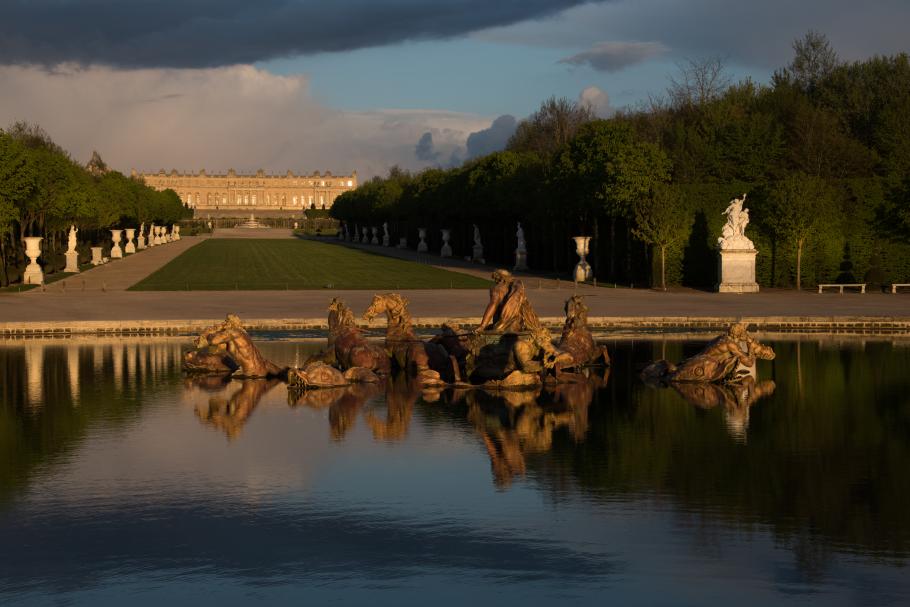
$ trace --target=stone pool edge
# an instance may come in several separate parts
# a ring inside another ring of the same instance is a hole
[[[856,316],[714,316],[710,317],[670,316],[662,317],[601,316],[588,318],[591,329],[653,331],[677,329],[719,330],[734,322],[747,322],[757,331],[893,334],[910,334],[910,317]],[[76,335],[147,335],[195,333],[224,319],[218,318],[208,319],[90,321],[0,322],[0,337],[12,337]],[[327,320],[323,318],[294,318],[250,319],[244,318],[244,327],[254,331],[327,330]],[[422,329],[438,328],[445,323],[475,327],[480,321],[480,317],[418,317],[413,319],[414,327]],[[541,321],[548,327],[557,329],[562,327],[564,317],[542,317]],[[369,323],[359,323],[362,327],[379,328],[385,327],[385,319]]]

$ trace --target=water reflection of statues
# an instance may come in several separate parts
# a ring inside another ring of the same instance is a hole
[[[646,380],[679,382],[726,382],[737,381],[748,375],[754,376],[754,369],[757,359],[772,360],[775,355],[773,349],[758,342],[747,331],[747,323],[738,323],[731,326],[727,332],[708,343],[700,353],[676,365],[664,360],[658,361],[645,368],[642,374]]]
[[[745,236],[745,229],[749,222],[749,212],[743,206],[747,194],[743,194],[741,198],[736,198],[729,203],[723,214],[727,216],[727,220],[722,229],[722,236],[718,239],[718,243],[721,249],[738,249],[749,250],[754,249],[754,244],[749,238]]]
[[[226,400],[222,398],[212,397],[206,406],[196,406],[195,411],[196,415],[203,423],[208,424],[222,431],[231,439],[237,437],[264,395],[279,382],[275,379],[246,379],[242,383],[240,388]]]
[[[750,409],[756,402],[772,394],[776,388],[775,382],[771,380],[758,381],[750,375],[735,383],[720,384],[710,383],[672,382],[672,388],[691,404],[703,409],[723,408],[726,425],[729,433],[738,441],[745,442],[749,423]]]
[[[217,372],[230,365],[224,356],[225,352],[236,366],[234,373],[236,377],[255,378],[286,376],[287,371],[265,359],[253,343],[249,335],[244,329],[240,320],[236,315],[228,314],[225,321],[204,331],[195,341],[196,350],[185,354],[183,367],[187,370],[199,370],[209,364],[213,365],[212,371]]]

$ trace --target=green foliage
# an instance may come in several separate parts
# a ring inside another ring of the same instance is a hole
[[[31,234],[45,237],[43,263],[48,264],[49,257],[62,257],[58,249],[72,223],[78,226],[80,239],[89,239],[88,244],[106,241],[107,235],[100,230],[117,225],[138,225],[143,222],[173,223],[192,214],[172,191],[159,192],[109,169],[96,151],[88,166],[84,167],[73,160],[38,126],[20,122],[0,132],[0,285],[8,284],[11,275],[15,276],[24,262],[22,237]],[[54,271],[53,263],[46,270]]]
[[[635,226],[632,231],[640,240],[657,248],[660,256],[661,288],[666,290],[666,253],[669,248],[679,244],[688,236],[693,217],[677,190],[671,186],[659,184],[653,187],[650,196],[646,199],[640,200],[634,205]]]
[[[721,212],[731,198],[748,192],[753,212],[748,234],[760,252],[756,262],[757,280],[766,287],[834,281],[846,246],[850,246],[855,277],[863,275],[874,266],[885,281],[910,281],[910,92],[910,59],[905,53],[842,64],[824,36],[811,31],[793,44],[795,58],[764,87],[747,80],[728,86],[720,59],[690,62],[668,92],[668,101],[599,121],[577,113],[571,101],[551,99],[523,123],[505,151],[474,159],[457,169],[430,169],[412,176],[397,170],[337,199],[331,216],[363,227],[389,222],[394,234],[407,236],[413,246],[418,226],[427,229],[431,251],[438,249],[438,229],[451,228],[456,255],[470,251],[472,224],[480,226],[487,260],[504,265],[513,263],[515,221],[524,223],[532,268],[567,274],[575,262],[569,238],[580,234],[593,235],[590,260],[600,281],[642,284],[651,280],[653,260],[648,255],[649,240],[638,221],[653,189],[671,182],[689,214],[683,240],[665,247],[667,281],[706,288],[716,283],[716,244],[723,222]]]

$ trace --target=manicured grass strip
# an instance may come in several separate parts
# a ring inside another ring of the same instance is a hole
[[[209,239],[190,249],[154,273],[132,286],[129,290],[152,291],[216,290],[348,289],[366,289],[379,290],[402,289],[488,288],[490,282],[472,276],[335,245],[303,240],[237,239]]]

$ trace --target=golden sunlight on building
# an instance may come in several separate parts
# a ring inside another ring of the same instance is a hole
[[[329,172],[321,174],[317,171],[310,175],[295,175],[290,169],[283,175],[266,174],[262,169],[253,174],[238,174],[232,168],[225,174],[207,174],[204,169],[196,173],[181,173],[174,169],[167,173],[162,169],[155,173],[138,173],[132,170],[132,176],[143,180],[148,185],[158,190],[173,189],[188,208],[193,209],[196,217],[250,215],[264,216],[273,215],[298,215],[309,209],[329,209],[338,195],[357,187],[357,174],[355,170],[349,175],[336,176]]]

